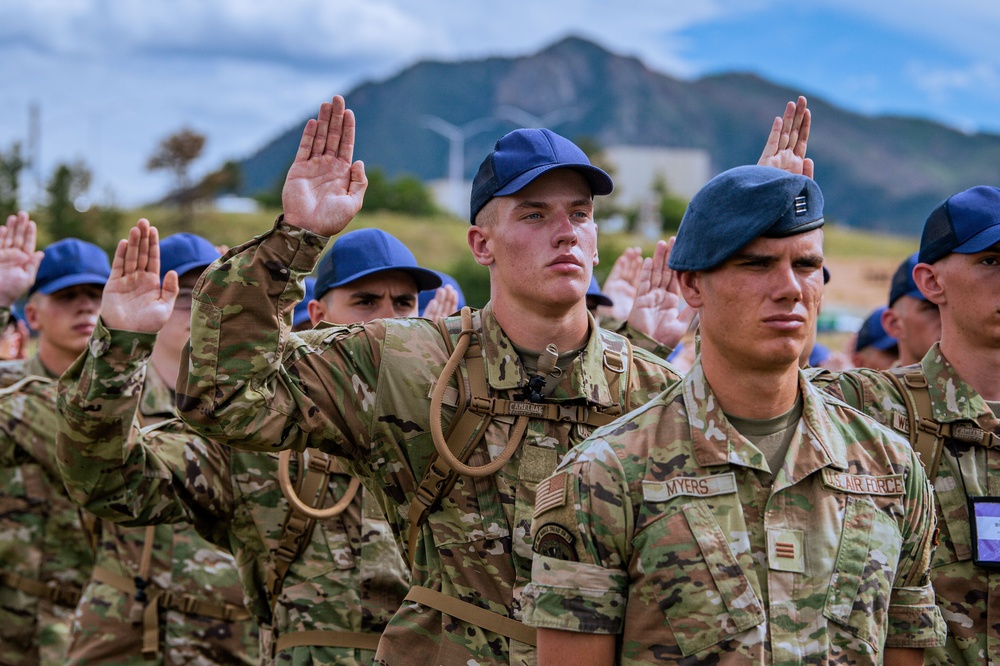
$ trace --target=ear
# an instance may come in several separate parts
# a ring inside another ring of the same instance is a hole
[[[683,271],[676,274],[682,297],[689,306],[699,310],[703,305],[702,283],[701,281],[702,273],[695,271]]]
[[[39,333],[42,329],[42,326],[39,315],[38,307],[33,298],[25,304],[24,312],[29,327]]]
[[[947,261],[947,257],[935,264],[917,263],[913,270],[913,278],[916,285],[923,295],[931,302],[939,306],[946,304],[946,292],[944,283],[942,280],[942,262]]]
[[[322,302],[314,299],[307,304],[307,309],[311,322],[314,327],[320,322],[323,321],[326,315],[326,309]]]
[[[897,312],[891,308],[887,308],[881,315],[881,323],[883,328],[887,333],[898,341],[903,333],[903,327]]]
[[[477,263],[484,266],[490,266],[495,262],[495,258],[492,252],[491,234],[492,228],[488,228],[477,225],[471,225],[467,233],[467,241],[474,257]]]

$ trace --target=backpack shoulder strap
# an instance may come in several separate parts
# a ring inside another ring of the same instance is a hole
[[[932,483],[936,476],[943,448],[943,433],[940,427],[926,427],[930,425],[938,425],[932,418],[932,405],[927,380],[922,371],[911,368],[894,368],[882,371],[903,398],[906,414],[893,413],[891,427],[907,437]]]
[[[407,554],[409,563],[412,569],[418,538],[423,524],[440,499],[449,493],[457,480],[458,474],[435,450],[416,490],[408,512],[409,526],[407,544]],[[468,410],[470,400],[466,393],[464,380],[460,375],[457,382],[458,392],[456,403],[456,412],[449,425],[445,438],[449,449],[456,458],[463,462],[468,460],[492,420],[492,414],[480,414]],[[469,384],[469,394],[473,396],[486,395],[488,391],[481,349],[475,330],[471,311],[468,307],[462,309],[461,330],[473,340],[465,351],[463,360]],[[437,323],[450,357],[456,353],[452,332],[445,318],[440,318]]]

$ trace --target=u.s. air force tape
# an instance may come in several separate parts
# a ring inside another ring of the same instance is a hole
[[[546,523],[537,530],[534,537],[532,548],[534,552],[547,557],[564,561],[577,562],[578,558],[574,547],[575,537],[564,527],[555,523]]]

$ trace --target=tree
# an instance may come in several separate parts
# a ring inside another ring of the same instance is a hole
[[[385,210],[417,216],[428,216],[434,214],[436,210],[431,194],[421,181],[414,177],[405,175],[393,180],[388,179],[382,171],[376,168],[371,170],[367,173],[369,184],[365,194],[364,207],[365,211]]]
[[[147,163],[147,171],[167,170],[173,174],[175,187],[173,195],[180,205],[181,212],[180,227],[190,231],[193,217],[193,193],[189,172],[191,163],[201,155],[207,137],[189,128],[185,127],[162,140],[157,149],[150,157]]]
[[[19,181],[20,173],[27,164],[21,156],[20,144],[15,142],[7,152],[0,152],[0,215],[6,215],[17,212],[18,208]]]
[[[67,237],[74,237],[86,240],[94,240],[85,221],[84,214],[89,206],[78,206],[77,202],[82,199],[89,189],[92,178],[91,170],[81,161],[70,164],[62,163],[57,166],[46,188],[47,199],[44,208],[50,233],[55,240]]]

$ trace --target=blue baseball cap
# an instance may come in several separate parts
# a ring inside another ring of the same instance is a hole
[[[977,186],[951,196],[933,210],[926,221],[922,234],[918,259],[920,263],[932,264],[951,253],[972,254],[986,250],[1000,241],[1000,189],[990,186]]]
[[[832,354],[830,349],[821,343],[815,342],[810,354],[807,362],[810,367],[817,367],[826,360],[829,359]]]
[[[40,293],[48,295],[65,288],[81,285],[105,285],[110,275],[111,269],[107,254],[96,245],[74,238],[66,238],[49,245],[44,251],[44,256],[40,264],[34,284],[29,290],[29,294]]]
[[[884,330],[881,321],[882,313],[888,309],[884,306],[880,306],[869,315],[864,321],[858,332],[855,347],[855,351],[860,351],[868,347],[872,347],[882,350],[888,350],[897,346],[897,341]]]
[[[466,305],[464,294],[460,286],[455,278],[443,272],[435,271],[442,281],[442,285],[450,285],[457,291],[458,299],[456,309],[459,310]],[[418,311],[421,317],[427,306],[434,297],[436,292],[436,288],[434,289],[421,291],[418,295]]]
[[[907,296],[923,300],[927,300],[917,287],[913,278],[913,269],[918,262],[919,253],[915,252],[902,262],[894,274],[891,283],[888,304],[890,308],[900,297]]]
[[[478,212],[494,197],[510,195],[519,191],[543,174],[556,168],[570,168],[578,172],[587,180],[593,195],[607,195],[613,191],[613,182],[610,176],[598,167],[593,166],[585,153],[571,141],[547,129],[517,129],[503,136],[496,143],[493,151],[483,160],[473,181],[470,205],[470,221],[473,225]]]
[[[601,291],[598,283],[596,277],[592,275],[592,278],[586,294],[586,298],[588,307],[597,306],[613,306],[613,301]]]
[[[782,238],[814,230],[823,226],[823,195],[817,184],[810,178],[771,167],[753,165],[733,168],[713,178],[693,197],[683,216],[669,260],[669,267],[678,271],[702,271],[717,267],[757,237]]]
[[[170,236],[160,241],[160,275],[161,281],[168,271],[173,270],[180,276],[195,269],[205,269],[222,255],[210,241],[192,233],[182,232]]]
[[[338,238],[330,249],[320,260],[314,298],[318,299],[331,289],[343,286],[360,278],[377,273],[393,270],[405,272],[416,281],[418,291],[438,288],[442,283],[441,278],[433,271],[419,267],[413,254],[402,242],[381,229],[369,228],[349,232]]]
[[[292,326],[297,327],[306,322],[311,320],[308,310],[308,303],[314,299],[316,278],[310,277],[306,277],[304,283],[304,298],[294,307]]]

